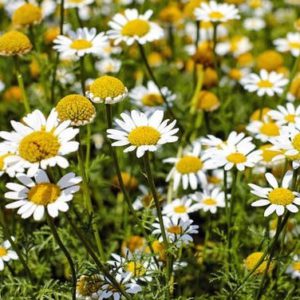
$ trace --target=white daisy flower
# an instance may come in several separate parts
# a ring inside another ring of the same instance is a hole
[[[169,241],[177,247],[181,247],[181,246],[189,244],[193,242],[193,238],[192,238],[191,234],[198,234],[198,230],[199,226],[197,225],[191,225],[193,224],[193,220],[189,219],[185,221],[181,219],[180,218],[177,222],[173,219],[166,216],[163,216],[163,221],[167,237]],[[159,241],[163,241],[162,235],[161,234],[161,230],[159,222],[158,221],[151,225],[154,229],[152,232],[153,235],[158,235],[159,237]]]
[[[251,135],[252,135],[257,139],[263,142],[267,142],[271,139],[279,136],[280,132],[280,125],[266,117],[264,117],[263,120],[257,120],[251,121],[249,125],[246,128]]]
[[[181,182],[184,190],[190,186],[193,190],[197,189],[198,185],[206,183],[206,178],[205,171],[208,169],[206,163],[205,158],[201,152],[201,145],[199,142],[195,142],[192,146],[192,149],[188,148],[184,151],[182,157],[175,157],[166,159],[162,162],[166,163],[170,163],[174,164],[166,179],[167,182],[173,179],[174,181],[173,186],[174,190],[177,190]]]
[[[9,248],[11,248],[11,245],[9,241],[7,240],[0,244],[0,270],[1,272],[4,268],[5,263],[6,263],[11,260],[17,260],[18,258],[17,253]]]
[[[288,33],[286,37],[287,38],[280,38],[275,40],[274,43],[274,44],[276,48],[279,52],[291,52],[292,55],[296,57],[300,55],[300,33],[296,32],[298,33]]]
[[[300,255],[294,255],[291,263],[288,267],[286,271],[286,273],[290,275],[293,279],[300,279]]]
[[[252,73],[247,76],[241,80],[241,83],[246,90],[250,92],[256,92],[258,96],[263,97],[261,96],[267,95],[271,97],[275,95],[275,94],[280,95],[283,93],[283,88],[288,84],[288,79],[284,78],[284,75],[278,73],[273,71],[269,73],[265,69],[261,70],[259,75]]]
[[[125,273],[129,273],[131,275],[131,279],[134,281],[140,280],[146,282],[151,282],[155,271],[157,272],[157,267],[153,257],[149,256],[144,256],[140,253],[133,254],[129,251],[128,251],[125,258],[115,253],[111,254],[114,260],[109,260],[107,263],[113,266],[114,271],[121,274]]]
[[[176,123],[176,120],[168,124],[169,120],[168,119],[163,121],[164,113],[162,110],[156,110],[153,114],[148,116],[144,113],[133,110],[130,114],[124,113],[120,114],[122,119],[116,119],[115,121],[120,128],[120,129],[107,129],[108,138],[115,140],[112,144],[112,146],[128,146],[123,152],[128,152],[136,150],[137,157],[139,158],[143,156],[146,151],[155,152],[162,144],[175,142],[179,139],[175,135],[179,129],[174,127]]]
[[[259,147],[259,150],[261,150],[261,159],[258,164],[254,169],[253,171],[256,175],[257,174],[265,173],[265,170],[268,169],[278,166],[281,164],[283,164],[285,160],[282,156],[282,152],[278,150],[274,150],[273,148],[274,148],[272,144],[268,143]]]
[[[159,107],[160,109],[165,107],[164,106],[165,102],[160,93],[160,91],[153,81],[148,81],[146,86],[141,85],[135,87],[130,91],[129,96],[132,100],[133,104],[134,104],[143,109],[148,110],[155,111]],[[172,102],[176,99],[176,95],[171,92],[167,87],[162,87],[161,90],[162,93],[165,97],[168,104],[172,105]]]
[[[118,273],[114,275],[114,276],[116,280],[121,286],[128,294],[136,294],[142,291],[142,290],[141,286],[136,283],[137,282],[132,281],[131,274],[129,273],[124,273],[122,274]],[[122,296],[122,295],[113,285],[110,280],[106,277],[104,278],[105,282],[104,284],[103,284],[98,292],[99,298],[98,297],[99,300],[111,298],[111,297],[115,300],[120,300]]]
[[[1,131],[0,135],[5,141],[0,144],[0,152],[5,151],[16,155],[10,155],[7,159],[7,163],[9,164],[8,171],[11,170],[22,173],[24,169],[28,169],[28,175],[30,176],[34,175],[39,168],[45,169],[49,166],[53,167],[57,165],[62,168],[66,168],[70,165],[68,161],[64,156],[67,154],[77,151],[79,143],[73,140],[80,130],[68,126],[70,125],[70,121],[65,121],[59,124],[57,112],[53,108],[47,120],[40,110],[36,110],[24,117],[21,122],[11,121],[14,131],[10,132]]]
[[[277,106],[277,110],[272,110],[268,112],[268,115],[280,125],[295,125],[296,123],[300,124],[300,106],[295,107],[292,103],[288,103],[287,102],[286,107],[282,106],[281,105]]]
[[[110,39],[113,39],[115,44],[118,44],[123,41],[128,45],[132,45],[134,42],[138,42],[140,44],[145,44],[162,38],[164,34],[162,28],[153,22],[149,21],[150,17],[152,16],[153,12],[152,10],[148,10],[143,14],[138,13],[137,9],[127,9],[124,11],[124,15],[119,13],[115,15],[108,25],[112,28],[107,33]]]
[[[292,180],[292,172],[288,171],[284,176],[280,186],[273,174],[268,173],[264,176],[271,187],[261,187],[254,184],[249,184],[251,189],[251,193],[261,198],[250,205],[256,207],[268,206],[264,213],[265,218],[270,215],[274,212],[279,216],[283,215],[286,209],[293,213],[297,213],[299,209],[296,205],[300,205],[300,194],[290,189],[290,185]]]
[[[95,0],[65,0],[64,3],[64,5],[65,9],[76,8],[82,8],[93,3],[94,3]]]
[[[179,220],[181,220],[185,221],[189,220],[189,213],[195,212],[195,211],[199,209],[194,203],[193,205],[192,199],[189,197],[182,197],[184,198],[174,200],[170,203],[166,204],[163,209],[162,213],[167,216],[171,218],[176,222]]]
[[[118,59],[112,58],[104,58],[104,59],[96,63],[95,68],[96,66],[97,71],[98,71],[102,74],[106,74],[110,73],[114,74],[119,72],[122,64],[122,61]]]
[[[57,51],[61,53],[63,57],[72,57],[76,56],[81,57],[87,54],[101,54],[101,51],[107,43],[107,38],[103,32],[98,34],[95,27],[90,29],[86,28],[78,28],[76,32],[69,31],[68,36],[60,35],[53,41],[54,45],[53,48]]]
[[[217,212],[217,208],[220,207],[225,207],[225,195],[223,191],[222,192],[219,188],[207,189],[207,188],[202,191],[204,192],[196,192],[195,194],[191,195],[191,200],[192,198],[195,202],[196,207],[205,212],[209,211],[210,213],[214,214]],[[227,196],[230,197],[230,195]]]
[[[251,18],[246,18],[243,23],[244,28],[248,30],[259,31],[265,28],[266,24],[266,21],[265,23],[264,19],[258,17],[255,17]]]
[[[230,21],[228,20],[240,19],[239,11],[238,10],[234,5],[224,4],[218,4],[218,3],[214,1],[210,1],[209,3],[202,2],[200,7],[195,9],[194,13],[196,17],[197,20],[204,21],[216,22],[220,23]]]
[[[102,278],[100,275],[96,274],[94,275],[89,275],[91,276],[86,275],[82,275],[78,278],[76,286],[76,299],[79,300],[96,300],[99,298],[98,293],[98,291],[101,286],[102,282]]]
[[[17,183],[7,183],[6,186],[10,191],[4,194],[5,198],[15,200],[4,207],[11,209],[19,208],[17,212],[23,219],[27,219],[33,215],[34,220],[38,221],[42,219],[45,213],[45,208],[49,215],[54,218],[57,217],[59,212],[66,212],[69,208],[68,202],[73,199],[73,194],[80,190],[79,184],[81,181],[81,177],[76,177],[74,173],[69,173],[65,175],[56,183],[52,183],[49,179],[46,172],[42,170],[39,170],[34,177],[34,180],[30,177],[24,174],[17,174],[16,178],[20,181],[21,184]]]
[[[223,42],[218,43],[216,47],[216,53],[221,56],[223,56],[229,53],[236,57],[248,52],[253,48],[253,44],[250,41],[248,37],[244,36],[235,36],[230,40]]]

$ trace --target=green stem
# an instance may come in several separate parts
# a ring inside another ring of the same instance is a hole
[[[46,211],[46,214],[47,222],[50,228],[54,238],[62,251],[67,259],[71,270],[72,278],[72,299],[75,300],[76,300],[76,285],[77,281],[75,268],[74,263],[70,254],[67,249],[62,242],[60,238],[55,225],[52,219]]]
[[[196,23],[196,32],[195,47],[197,53],[198,47],[198,46],[200,38],[200,21],[197,20]],[[196,61],[194,62],[193,73],[194,89],[196,88],[197,82],[198,81],[197,76],[197,65]]]
[[[85,164],[85,168],[87,173],[87,177],[89,177],[88,175],[88,171],[90,166],[90,162],[91,148],[91,125],[89,124],[87,124],[86,141],[86,153]]]
[[[81,87],[83,96],[85,96],[85,76],[84,61],[84,57],[80,57],[80,73]]]

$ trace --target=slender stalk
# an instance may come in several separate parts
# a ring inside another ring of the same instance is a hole
[[[81,85],[82,93],[85,97],[85,76],[84,61],[84,57],[80,57],[80,75]]]
[[[72,299],[75,300],[76,300],[76,285],[77,281],[75,268],[74,263],[70,254],[67,249],[64,245],[60,238],[55,225],[52,218],[51,218],[47,212],[46,213],[47,222],[50,228],[54,238],[62,251],[67,259],[71,270],[72,278]]]
[[[76,234],[83,244],[83,245],[86,249],[88,253],[92,258],[96,264],[99,270],[100,271],[109,279],[114,286],[126,299],[130,300],[131,298],[126,292],[123,288],[110,273],[106,266],[99,260],[97,256],[94,252],[89,242],[85,237],[84,233],[78,228],[72,219],[67,213],[66,216],[72,228]]]
[[[26,113],[30,113],[31,110],[30,107],[29,101],[25,90],[23,77],[21,72],[20,70],[19,61],[17,56],[14,57],[15,65],[16,75],[19,87],[21,91],[24,108]]]
[[[196,26],[196,32],[195,47],[196,51],[198,50],[198,46],[200,38],[200,21],[197,20],[195,24]],[[197,74],[197,64],[198,63],[194,62],[193,73],[194,89],[196,88],[197,82],[198,81]]]
[[[227,175],[228,175],[226,170],[224,168],[223,191],[224,189],[225,201],[225,210],[226,214],[227,232],[227,262],[226,267],[227,265],[227,270],[229,273],[229,262],[230,258],[229,247],[229,242],[230,236],[229,238],[230,232],[230,228],[229,205],[227,188]]]

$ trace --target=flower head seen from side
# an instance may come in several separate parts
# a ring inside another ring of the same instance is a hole
[[[117,103],[121,101],[127,97],[128,91],[126,87],[121,80],[115,77],[106,75],[100,77],[93,81],[89,87],[89,89],[86,94],[90,98],[92,102],[96,103],[113,104]]]
[[[163,221],[167,237],[169,241],[177,247],[180,247],[184,245],[187,245],[193,242],[192,234],[198,234],[198,230],[199,226],[197,225],[191,225],[193,224],[193,220],[189,219],[185,221],[181,219],[180,219],[176,221],[173,219],[169,217],[165,216],[163,216]],[[161,234],[161,230],[159,222],[157,220],[152,226],[154,229],[152,233],[154,235],[158,235],[159,237],[159,241],[163,241],[162,235]]]
[[[141,286],[134,281],[133,281],[131,277],[131,273],[117,273],[114,275],[115,279],[125,291],[129,294],[135,295],[136,294],[141,292],[142,290]],[[120,291],[116,290],[116,289],[110,280],[106,277],[104,277],[104,283],[101,287],[98,292],[99,298],[98,297],[99,300],[106,299],[113,297],[114,300],[118,300],[121,299],[122,295]]]
[[[172,177],[174,181],[173,186],[174,190],[177,190],[181,182],[184,190],[190,186],[193,190],[197,189],[198,185],[206,183],[206,179],[205,170],[207,170],[207,166],[205,160],[203,156],[201,144],[199,142],[195,142],[192,146],[192,149],[186,149],[181,157],[168,158],[163,161],[166,163],[170,163],[175,164],[171,170],[168,175],[166,180],[169,181]]]
[[[142,157],[147,151],[154,152],[162,145],[168,143],[176,142],[179,138],[175,135],[179,129],[174,127],[177,121],[175,120],[169,124],[169,119],[163,120],[164,112],[160,110],[155,111],[154,113],[148,116],[144,113],[133,110],[130,114],[126,113],[121,113],[121,119],[116,119],[115,122],[121,129],[107,129],[108,137],[109,138],[116,141],[112,143],[112,146],[128,146],[123,152],[128,152],[135,151],[138,158]]]
[[[176,222],[180,220],[186,221],[190,219],[189,217],[189,213],[191,213],[197,210],[198,210],[198,206],[196,206],[193,202],[191,198],[186,196],[180,199],[176,199],[166,205],[163,209],[163,214],[171,218]]]
[[[298,33],[288,33],[286,37],[287,38],[280,38],[275,40],[274,43],[274,44],[279,52],[290,52],[294,57],[298,57],[300,54],[300,33],[296,32]]]
[[[40,23],[42,19],[42,11],[40,7],[34,4],[30,3],[24,3],[24,4],[19,7],[19,8],[15,10],[12,16],[12,21],[15,27],[22,28],[22,27],[31,26]]]
[[[284,176],[280,186],[273,174],[269,173],[265,175],[267,181],[270,187],[261,187],[254,184],[249,184],[251,189],[251,193],[260,198],[260,199],[252,203],[252,206],[257,207],[268,206],[264,212],[264,216],[267,217],[275,212],[279,216],[283,215],[286,209],[287,210],[293,213],[299,212],[297,205],[300,205],[300,194],[294,191],[292,191],[290,187],[292,178],[292,172],[288,171]]]
[[[18,258],[17,254],[15,251],[11,250],[11,245],[9,241],[7,240],[0,244],[0,270],[1,272],[4,268],[5,264],[6,263],[11,260],[17,260]]]
[[[132,45],[134,42],[138,42],[140,44],[145,44],[162,38],[164,34],[162,28],[158,25],[153,22],[149,21],[150,17],[152,16],[153,12],[152,10],[148,10],[143,14],[139,14],[136,9],[126,9],[123,14],[117,13],[109,23],[111,30],[108,31],[108,35],[110,39],[113,39],[115,44],[118,44],[123,41],[128,45]]]
[[[76,288],[76,299],[85,300],[92,300],[97,299],[99,298],[98,294],[98,290],[100,289],[102,283],[102,279],[100,275],[89,275],[91,276],[85,275],[81,275],[77,281]]]
[[[6,205],[6,208],[11,209],[19,208],[17,212],[23,219],[27,219],[33,215],[34,220],[38,221],[43,218],[46,210],[49,215],[54,218],[57,217],[59,212],[66,212],[69,208],[68,202],[72,200],[74,196],[73,194],[80,190],[80,186],[78,185],[81,181],[81,177],[76,177],[74,173],[69,173],[65,175],[56,183],[52,183],[49,179],[46,172],[40,169],[33,178],[23,174],[18,174],[16,177],[20,183],[7,183],[6,187],[11,191],[5,193],[5,198],[13,200],[12,202]]]
[[[293,279],[300,279],[300,255],[294,255],[292,260],[286,271],[286,273],[290,275]]]
[[[10,31],[0,36],[0,56],[17,56],[15,55],[21,56],[31,51],[32,47],[32,45],[29,39],[26,35],[21,32],[17,31]]]
[[[107,38],[104,33],[97,34],[96,28],[90,28],[92,29],[84,28],[78,28],[76,32],[70,31],[68,36],[60,35],[54,40],[54,44],[53,48],[57,51],[61,53],[65,57],[71,57],[76,56],[81,57],[87,54],[101,54],[101,49],[105,47],[107,43]]]
[[[218,208],[221,207],[221,208],[225,207],[225,195],[223,191],[221,191],[217,186],[216,188],[210,189],[204,189],[203,192],[197,192],[191,196],[195,204],[194,205],[199,209],[205,211],[203,212],[208,212],[208,211],[213,214],[215,214],[216,213]],[[230,195],[227,196],[230,197]]]
[[[132,89],[129,94],[129,97],[133,100],[131,101],[139,107],[147,111],[151,110],[152,111],[159,109],[157,108],[163,109],[164,107],[164,100],[161,95],[160,91],[153,81],[148,81],[146,86],[140,85],[142,86],[137,86]],[[172,104],[172,102],[176,99],[176,95],[171,92],[167,87],[162,87],[161,91],[164,95],[168,103],[168,104]]]
[[[64,156],[70,153],[77,151],[79,143],[73,140],[80,130],[69,127],[71,121],[65,121],[59,124],[57,112],[53,109],[47,119],[45,117],[40,110],[36,110],[24,117],[22,122],[10,121],[14,131],[10,132],[1,131],[0,135],[5,141],[0,144],[0,151],[5,150],[13,154],[7,158],[7,162],[11,165],[7,168],[12,169],[18,172],[24,172],[24,169],[28,169],[28,175],[30,176],[34,175],[39,168],[46,169],[48,165],[52,167],[57,165],[63,168],[69,167],[69,162]]]
[[[246,90],[250,92],[256,92],[259,97],[266,95],[271,97],[275,95],[275,94],[280,95],[283,93],[283,88],[288,84],[288,79],[283,77],[285,76],[274,71],[270,72],[270,73],[263,69],[259,74],[252,73],[247,76],[241,80],[241,83]]]
[[[286,125],[284,126],[291,125],[295,125],[296,123],[300,124],[300,106],[295,107],[293,103],[288,103],[284,106],[279,105],[276,110],[272,110],[268,112],[268,115],[280,125]]]
[[[221,23],[226,22],[231,20],[240,19],[240,17],[238,9],[233,5],[226,4],[226,3],[222,4],[218,4],[218,3],[214,1],[210,1],[209,3],[203,2],[201,3],[200,7],[196,8],[194,12],[195,15],[197,20],[203,21],[207,21],[217,23]]]

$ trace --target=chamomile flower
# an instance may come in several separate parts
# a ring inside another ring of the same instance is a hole
[[[300,225],[298,224],[296,219],[290,218],[289,218],[284,229],[282,233],[283,236],[284,234],[284,240],[285,242],[289,242],[298,237],[299,237],[300,233]],[[270,228],[269,232],[269,236],[272,238],[276,235],[276,231],[278,222],[278,218],[274,219],[269,222],[269,228]]]
[[[118,44],[123,41],[128,45],[132,45],[134,42],[138,42],[140,44],[145,44],[162,38],[164,34],[162,28],[153,22],[149,21],[150,17],[152,16],[153,12],[152,10],[148,10],[143,14],[139,14],[136,9],[126,9],[123,14],[117,13],[109,23],[111,30],[108,31],[108,35],[110,39],[113,39],[115,44]]]
[[[58,119],[58,115],[56,111],[52,110],[47,120],[40,110],[36,110],[22,118],[22,122],[10,121],[14,131],[11,132],[1,131],[0,135],[5,141],[0,144],[0,152],[4,150],[5,151],[14,154],[8,157],[7,162],[11,165],[8,167],[18,172],[24,172],[24,169],[28,169],[28,175],[30,176],[34,175],[39,168],[45,169],[49,166],[54,167],[56,164],[62,168],[66,168],[69,166],[69,162],[64,156],[70,153],[77,151],[79,143],[73,140],[80,130],[69,127],[71,121],[65,121],[59,124]]]
[[[95,66],[98,71],[103,74],[112,73],[117,73],[120,71],[122,63],[120,60],[113,58],[108,58],[105,58],[98,62],[97,62]]]
[[[11,260],[17,260],[18,258],[17,253],[9,248],[11,248],[11,245],[9,241],[7,240],[0,244],[0,270],[1,272],[4,268],[4,264]]]
[[[279,52],[291,52],[292,55],[296,57],[300,55],[300,33],[296,32],[298,33],[288,33],[286,37],[287,38],[280,38],[275,40],[274,43],[274,44]]]
[[[10,31],[0,36],[0,56],[21,56],[28,53],[32,49],[32,45],[29,39],[26,35],[21,32],[15,31]]]
[[[131,273],[116,273],[118,274],[114,275],[115,279],[126,292],[133,295],[138,293],[142,291],[142,289],[140,285],[133,281],[132,282]],[[121,299],[122,295],[119,290],[116,289],[110,280],[106,277],[104,279],[104,283],[101,287],[98,292],[99,298],[98,297],[99,300],[106,299],[113,297],[114,300],[117,300]]]
[[[189,219],[185,221],[181,219],[180,219],[176,221],[173,219],[169,217],[165,216],[163,216],[163,221],[167,237],[169,241],[177,247],[181,247],[181,246],[189,244],[193,242],[192,234],[198,234],[198,230],[199,226],[197,225],[191,225],[193,224],[193,220]],[[161,230],[159,222],[158,221],[151,225],[154,229],[152,232],[153,235],[158,235],[159,237],[159,241],[163,241],[162,235],[161,234]]]
[[[137,86],[130,91],[129,96],[132,100],[132,102],[141,108],[154,111],[155,110],[159,107],[159,108],[163,108],[164,106],[164,100],[160,93],[160,91],[153,81],[148,81],[146,86],[140,85],[142,86]],[[176,95],[171,92],[167,87],[162,87],[161,91],[169,104],[170,104],[176,99]]]
[[[283,93],[283,88],[287,85],[288,81],[283,75],[273,71],[269,73],[264,69],[260,71],[259,75],[252,73],[247,76],[241,80],[241,83],[246,90],[250,92],[256,92],[258,96],[262,97],[262,96],[266,95],[271,97],[275,95],[275,94],[280,95]]]
[[[172,179],[174,180],[173,187],[176,191],[181,183],[184,190],[190,186],[193,190],[197,189],[198,185],[206,183],[206,177],[205,172],[207,168],[206,162],[202,152],[201,154],[202,149],[201,144],[197,142],[195,142],[192,147],[192,149],[188,148],[184,151],[182,157],[177,157],[169,158],[164,160],[165,163],[171,163],[174,165],[168,175],[166,179],[167,182]]]
[[[179,138],[174,135],[178,132],[179,128],[174,128],[176,121],[169,123],[168,119],[163,121],[164,113],[161,109],[148,116],[146,114],[133,110],[130,114],[126,113],[121,113],[121,119],[116,119],[115,122],[121,129],[107,129],[108,137],[109,138],[116,141],[112,143],[112,146],[128,146],[123,152],[128,152],[135,151],[138,158],[142,157],[146,151],[154,152],[162,145],[168,143],[176,142]]]
[[[292,103],[288,103],[287,102],[286,107],[282,106],[281,105],[277,106],[277,110],[272,110],[268,112],[268,115],[280,125],[295,125],[296,123],[300,124],[300,106],[295,107]]]
[[[260,120],[251,121],[249,125],[248,124],[247,129],[251,135],[252,135],[257,139],[263,142],[266,142],[275,137],[278,137],[280,133],[280,125],[266,117],[264,117],[263,120],[259,121]]]
[[[54,44],[53,48],[57,51],[61,53],[63,57],[71,57],[76,56],[81,57],[87,54],[97,54],[101,53],[101,49],[106,45],[107,38],[103,32],[98,34],[95,27],[90,29],[86,28],[78,28],[76,32],[69,31],[68,36],[60,35],[54,40]]]
[[[199,209],[204,211],[205,212],[209,211],[210,213],[214,214],[217,212],[217,208],[220,207],[225,207],[225,194],[219,188],[207,189],[207,188],[202,191],[204,192],[196,192],[195,194],[191,195],[191,199],[196,203],[195,206]],[[230,195],[227,196],[230,197]]]
[[[98,293],[97,293],[101,286],[102,280],[100,276],[98,275],[93,275],[89,276],[85,275],[83,275],[77,280],[76,289],[76,299],[83,300],[95,300],[99,298]]]
[[[12,155],[11,153],[3,152],[4,153],[0,153],[0,176],[1,176],[5,173],[6,173],[11,177],[13,177],[15,174],[15,172],[7,167],[9,167],[9,164],[7,162],[7,158]]]
[[[269,173],[266,174],[265,177],[270,187],[261,187],[254,184],[249,184],[251,189],[251,193],[261,198],[250,205],[257,207],[268,206],[264,213],[265,218],[275,212],[279,216],[283,215],[286,209],[287,210],[295,214],[300,209],[295,205],[300,205],[300,194],[290,189],[290,185],[292,180],[292,172],[288,171],[284,176],[280,186],[273,174]]]
[[[227,41],[222,42],[218,43],[216,47],[216,51],[218,55],[223,56],[227,54],[231,54],[235,57],[237,57],[243,54],[248,52],[254,47],[247,36],[234,36],[233,38]]]
[[[238,10],[234,5],[224,4],[218,4],[218,3],[214,1],[210,1],[209,3],[203,2],[201,4],[199,8],[196,8],[194,12],[197,20],[203,21],[207,21],[219,23],[226,22],[230,20],[239,19],[240,19],[239,11]]]
[[[26,219],[33,215],[34,220],[38,221],[42,219],[46,209],[49,214],[53,218],[57,217],[59,212],[66,212],[69,208],[68,202],[73,199],[73,194],[80,190],[79,184],[81,181],[81,177],[76,177],[74,173],[69,173],[65,175],[56,183],[52,183],[49,179],[46,172],[39,169],[34,178],[28,176],[24,174],[17,174],[16,177],[21,183],[7,183],[6,186],[10,191],[5,194],[5,198],[14,200],[14,201],[6,205],[6,208],[11,209],[19,208],[17,212],[24,219]]]
[[[75,8],[79,8],[79,9],[91,4],[94,3],[95,0],[65,0],[64,5],[66,9]]]
[[[171,218],[176,222],[180,219],[181,220],[185,221],[189,220],[189,213],[191,213],[199,209],[198,208],[195,204],[194,205],[191,198],[189,197],[183,197],[185,198],[177,199],[173,200],[172,202],[165,205],[162,212],[165,215]]]
[[[294,255],[291,263],[288,267],[286,271],[287,274],[291,274],[289,275],[294,279],[300,279],[300,255]]]
[[[255,31],[259,31],[265,28],[266,24],[266,21],[265,23],[264,19],[258,17],[255,17],[251,18],[246,18],[243,23],[245,29]]]

